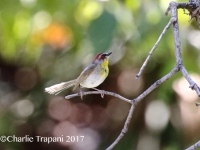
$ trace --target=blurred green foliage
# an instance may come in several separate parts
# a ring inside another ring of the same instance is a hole
[[[98,88],[115,92],[132,99],[141,93],[153,83],[171,70],[175,64],[174,45],[172,30],[171,27],[166,33],[146,68],[142,77],[139,81],[131,81],[136,77],[131,75],[129,85],[138,88],[137,92],[127,93],[120,90],[119,79],[122,73],[129,76],[127,72],[131,72],[136,75],[137,72],[162,31],[170,19],[170,14],[166,17],[164,13],[170,1],[162,0],[151,1],[142,0],[106,1],[84,0],[80,1],[76,0],[1,0],[0,3],[0,136],[3,135],[7,136],[12,135],[22,136],[26,135],[35,136],[39,134],[43,136],[53,136],[52,130],[63,121],[52,117],[48,111],[51,111],[50,102],[59,97],[49,95],[43,92],[45,87],[65,81],[76,78],[84,67],[88,65],[97,53],[107,51],[114,52],[110,58],[110,73],[107,80]],[[160,99],[171,109],[171,105],[177,105],[178,99],[172,87],[174,80],[181,77],[181,74],[177,74],[158,88],[140,103],[137,107],[129,131],[115,149],[138,149],[139,142],[142,135],[150,132],[145,123],[145,112],[146,106],[151,100]],[[199,50],[200,46],[198,40],[199,34],[199,30],[195,21],[187,22],[188,16],[183,14],[183,10],[179,10],[180,33],[181,45],[184,63],[189,72],[199,73]],[[185,133],[184,129],[178,129],[169,121],[166,126],[156,137],[159,144],[159,149],[171,150],[176,148],[176,150],[185,148],[192,143],[198,140],[198,136],[188,139]],[[89,124],[79,127],[82,128],[87,127],[92,129],[99,134],[100,139],[96,149],[104,149],[110,145],[120,132],[126,117],[116,121],[108,117],[107,124],[102,128],[96,129]],[[108,109],[109,103],[113,99],[109,96],[102,100],[99,95],[85,96],[82,102],[79,97],[69,100],[71,105],[82,103],[90,107],[91,110],[97,106],[101,107],[103,112],[110,112],[113,108],[113,114],[119,110],[119,116],[128,114],[128,109],[121,110],[123,104],[117,105],[120,101],[115,99],[116,105]],[[0,149],[4,150],[41,149],[77,149],[72,147],[56,143],[48,145],[41,143],[12,143],[6,142],[0,144]],[[70,89],[60,94],[62,98],[73,91]],[[75,114],[72,110],[71,119],[75,118]],[[44,133],[40,131],[46,128],[49,129]],[[98,118],[95,123],[100,124]],[[129,86],[126,81],[124,86]],[[139,89],[139,82],[141,82],[141,86]],[[94,116],[99,113],[93,113]],[[121,81],[125,80],[121,77]]]
[[[110,14],[109,12],[105,11],[98,18],[91,22],[90,26],[89,27],[88,32],[89,36],[94,48],[94,52],[97,53],[103,52],[101,51],[107,49],[108,49],[112,41],[113,35],[114,30],[115,32],[116,23],[116,19],[115,21],[114,15]]]

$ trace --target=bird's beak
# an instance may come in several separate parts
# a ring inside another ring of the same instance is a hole
[[[110,53],[106,53],[106,56],[108,56],[112,54],[112,52],[108,52]]]

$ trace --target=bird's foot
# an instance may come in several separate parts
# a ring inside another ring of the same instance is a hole
[[[105,92],[104,90],[100,90],[101,96],[103,98],[104,98]]]
[[[97,91],[101,94],[102,99],[103,97],[104,99],[105,91],[104,90],[100,90],[96,88],[92,88]]]
[[[83,97],[84,93],[80,88],[80,92],[79,93],[82,100],[83,100]]]

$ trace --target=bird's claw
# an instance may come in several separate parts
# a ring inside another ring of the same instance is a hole
[[[104,90],[100,90],[96,88],[91,88],[99,92],[100,93],[102,98],[104,98],[105,92]]]
[[[80,97],[83,101],[83,97],[84,93],[81,89],[79,93],[80,95]]]
[[[104,90],[100,90],[99,92],[100,92],[102,98],[104,98],[105,92]]]

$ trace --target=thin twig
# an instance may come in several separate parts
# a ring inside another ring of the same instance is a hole
[[[133,104],[129,112],[126,122],[124,126],[125,132],[122,130],[120,134],[116,140],[108,147],[108,150],[112,149],[119,141],[124,135],[127,131],[128,130],[128,126],[125,125],[128,124],[129,124],[132,117],[134,105],[141,100],[147,95],[164,82],[180,70],[181,70],[182,74],[183,74],[190,84],[191,88],[196,90],[197,94],[199,93],[199,88],[194,81],[192,81],[184,66],[182,62],[182,58],[180,46],[179,33],[178,21],[176,4],[175,2],[171,2],[169,7],[166,12],[166,15],[170,9],[171,13],[171,17],[170,21],[163,31],[164,33],[161,34],[158,40],[152,49],[152,53],[150,51],[149,55],[144,63],[137,76],[139,77],[141,73],[149,59],[151,55],[155,49],[160,41],[163,35],[169,27],[167,29],[167,26],[169,26],[173,23],[174,42],[175,46],[176,64],[175,68],[170,72],[166,75],[157,81],[135,99],[134,98]]]
[[[191,85],[189,86],[193,91],[194,89],[199,97],[200,97],[200,89],[194,81],[192,80],[184,66],[182,60],[181,49],[179,37],[179,29],[177,13],[177,7],[178,7],[177,3],[173,2],[171,2],[169,6],[171,12],[171,16],[177,18],[177,22],[176,20],[173,24],[174,46],[175,45],[176,64],[177,68],[181,71],[183,75],[189,83]],[[200,148],[200,141],[198,141],[198,142],[187,149],[188,150],[196,150],[199,146]],[[179,7],[183,7],[184,5],[179,3]],[[199,104],[200,103],[196,103],[197,107]],[[189,6],[188,4],[187,6]]]
[[[179,32],[178,19],[176,19],[178,20],[173,23],[173,30],[174,40],[175,50],[176,60],[176,64],[178,68],[182,73],[183,75],[189,83],[190,84],[190,88],[193,90],[195,90],[199,98],[200,96],[200,89],[196,83],[192,80],[184,66],[182,61],[181,48],[179,37]],[[175,2],[171,2],[170,5],[171,14],[173,18],[177,18],[177,4]]]
[[[171,77],[179,70],[176,67],[173,69],[166,75],[160,79],[158,80],[145,91],[136,98],[131,101],[133,102],[131,107],[132,108],[130,108],[128,116],[124,125],[124,127],[121,132],[117,138],[106,150],[111,150],[120,140],[128,130],[128,126],[130,123],[133,113],[135,106],[135,105],[145,97],[156,88]]]
[[[148,56],[141,68],[139,73],[138,73],[136,77],[138,78],[141,74],[154,50],[155,50],[164,34],[173,22],[173,29],[174,41],[175,49],[176,61],[176,65],[169,73],[158,80],[153,84],[145,91],[136,98],[132,100],[127,99],[120,95],[112,92],[105,91],[105,95],[110,95],[118,98],[131,104],[131,107],[125,123],[123,128],[116,140],[107,148],[107,150],[111,150],[121,139],[128,130],[129,125],[134,111],[135,105],[145,97],[156,88],[175,74],[176,72],[181,71],[184,76],[189,83],[190,84],[190,88],[195,90],[199,97],[200,95],[200,89],[197,85],[190,77],[182,62],[182,58],[180,45],[179,34],[177,11],[178,4],[174,2],[171,2],[166,12],[166,16],[169,11],[171,11],[171,18],[169,22],[165,28],[164,29]],[[200,141],[195,144],[186,150],[194,150],[198,147],[200,147]],[[91,94],[102,94],[98,91],[91,91],[87,92],[83,92],[84,95]],[[81,95],[78,93],[70,95],[69,95],[64,98],[68,99]],[[181,4],[178,6],[182,7],[185,4]],[[196,105],[200,105],[200,103],[196,103]],[[186,5],[184,6],[189,6],[190,5]]]
[[[130,100],[126,98],[125,98],[122,96],[113,92],[105,91],[104,90],[104,94],[107,95],[113,96],[118,98],[131,104],[132,104],[132,100]],[[103,94],[101,92],[97,91],[89,91],[87,92],[83,92],[83,95],[96,94]],[[70,99],[74,97],[80,96],[80,93],[77,93],[73,94],[65,96],[65,99]]]
[[[192,88],[190,89],[195,90],[199,98],[200,96],[200,89],[198,85],[192,80],[184,66],[182,66],[180,70],[181,70],[182,73],[186,79],[189,83],[190,84],[189,88]],[[197,106],[199,103],[196,103]]]
[[[164,82],[180,70],[189,83],[191,88],[195,90],[197,93],[199,97],[200,93],[199,88],[197,85],[190,77],[182,62],[182,58],[180,45],[179,34],[179,30],[177,12],[177,5],[175,2],[171,2],[168,9],[167,8],[166,15],[170,9],[171,13],[171,18],[169,22],[166,27],[165,27],[158,40],[150,52],[142,67],[136,77],[137,78],[138,78],[145,67],[153,52],[156,48],[160,41],[162,37],[166,31],[170,26],[173,22],[173,30],[175,49],[176,61],[176,65],[174,69],[166,75],[152,85],[145,91],[136,98],[133,102],[134,102],[131,108],[125,124],[123,130],[122,131],[116,140],[110,145],[108,149],[110,150],[111,149],[115,146],[128,130],[128,126],[126,124],[129,124],[132,117],[133,112],[134,108],[134,105],[141,100],[147,95]],[[199,142],[193,146],[194,148],[200,145],[200,142]]]
[[[128,127],[132,118],[132,117],[134,110],[135,106],[132,104],[130,109],[129,112],[128,116],[125,123],[123,128],[120,134],[117,138],[106,150],[112,150],[117,143],[121,140],[124,135],[128,130]]]
[[[141,75],[141,74],[146,66],[151,56],[157,47],[161,40],[164,35],[169,28],[171,24],[175,21],[174,18],[171,18],[170,20],[163,30],[155,44],[152,48],[150,52],[149,53],[149,54],[146,59],[139,71],[140,72],[136,75],[136,79],[138,79]]]
[[[133,100],[137,103],[145,97],[151,92],[164,82],[170,78],[177,72],[178,72],[178,71],[177,67],[174,67],[168,74],[164,76],[160,79],[158,80],[153,84],[145,91],[136,98]]]
[[[179,38],[179,31],[178,18],[177,13],[177,9],[176,5],[177,6],[176,2],[170,2],[169,8],[170,6],[171,16],[172,18],[176,18],[176,21],[173,22],[173,30],[174,42],[175,52],[176,60],[176,64],[178,67],[183,66],[182,60],[181,47],[180,41]]]
[[[199,149],[200,145],[200,141],[198,141],[198,142],[186,149],[187,150],[197,150],[198,147]]]

